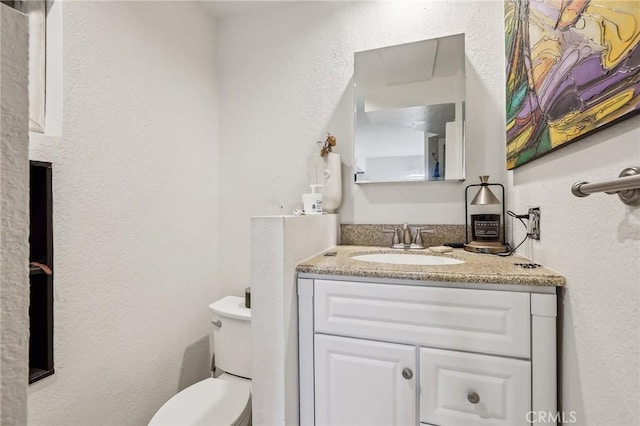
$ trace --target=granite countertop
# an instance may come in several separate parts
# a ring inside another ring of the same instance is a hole
[[[502,257],[494,255],[473,253],[460,249],[455,249],[451,252],[442,254],[434,253],[428,250],[394,250],[382,247],[345,245],[332,248],[302,262],[297,267],[297,273],[303,273],[372,278],[405,279],[425,281],[455,282],[462,283],[480,283],[513,284],[539,286],[564,286],[565,278],[557,273],[544,267],[524,268],[514,263],[534,263],[527,259],[516,255]],[[375,253],[404,253],[451,257],[464,261],[465,263],[453,265],[423,266],[365,262],[352,259],[353,255]],[[337,252],[336,256],[324,256],[324,252]]]

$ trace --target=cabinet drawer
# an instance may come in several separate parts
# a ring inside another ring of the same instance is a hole
[[[530,293],[378,284],[374,283],[361,283],[325,280],[314,280],[314,324],[316,332],[422,345],[432,347],[445,348],[526,358],[530,358]]]
[[[426,348],[420,348],[420,422],[441,425],[463,425],[467,426],[482,425],[502,425],[506,426],[531,425],[527,420],[527,414],[531,409],[531,365],[529,361]]]

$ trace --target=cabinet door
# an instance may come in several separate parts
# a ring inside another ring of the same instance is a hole
[[[316,334],[315,339],[315,425],[351,425],[383,426],[396,425],[413,425],[417,424],[416,401],[417,394],[415,370],[416,356],[416,348],[412,346]]]
[[[528,361],[452,351],[420,348],[420,420],[425,423],[450,426],[457,425],[471,426],[476,425],[502,425],[506,426],[529,425],[527,414],[531,409],[531,363]]]

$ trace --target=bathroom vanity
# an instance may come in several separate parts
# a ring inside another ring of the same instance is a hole
[[[463,264],[426,266],[360,262],[352,258],[358,254],[389,251],[370,247],[339,246],[330,250],[334,256],[319,255],[298,265],[300,388],[300,419],[302,425],[488,425],[531,425],[532,412],[557,412],[556,287],[564,285],[564,278],[544,268],[523,268],[516,263],[531,263],[516,256],[502,258],[457,250],[442,256],[463,260]]]

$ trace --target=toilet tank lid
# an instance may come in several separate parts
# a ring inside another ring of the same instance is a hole
[[[245,307],[244,302],[245,304],[244,298],[235,296],[227,296],[210,304],[209,307],[213,312],[221,316],[243,320],[251,320],[251,310]]]

